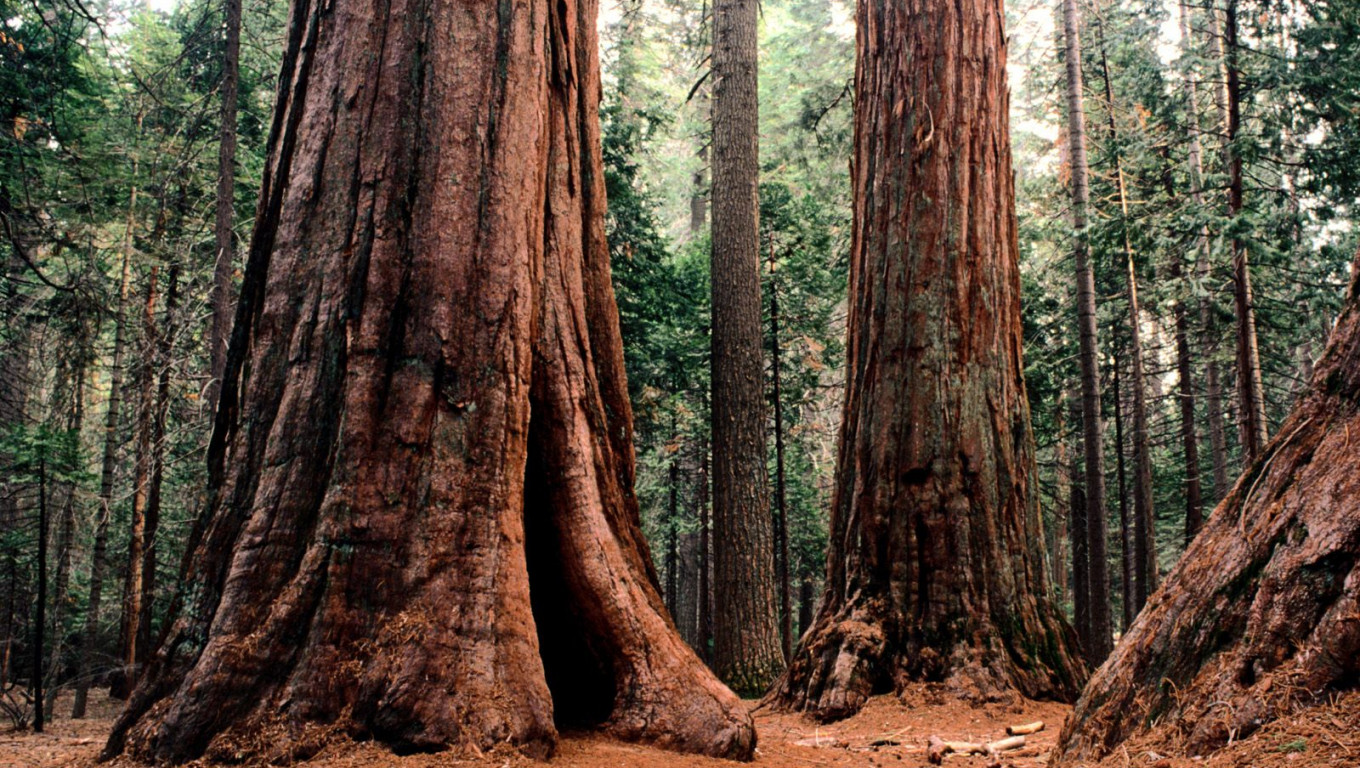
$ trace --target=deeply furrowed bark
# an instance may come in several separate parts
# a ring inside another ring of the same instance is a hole
[[[1153,723],[1183,740],[1190,754],[1205,754],[1232,738],[1242,738],[1295,706],[1316,703],[1332,690],[1353,686],[1360,671],[1360,494],[1360,454],[1352,445],[1352,434],[1360,433],[1360,280],[1360,261],[1357,257],[1346,306],[1304,398],[1219,506],[1106,664],[1093,678],[1065,727],[1053,765],[1064,766],[1097,760]]]
[[[1017,691],[1029,696],[1070,697],[1085,677],[1073,634],[1048,596],[1034,474],[1034,446],[1021,370],[1018,254],[1008,128],[1002,7],[998,0],[880,0],[859,4],[854,187],[855,221],[851,255],[848,382],[832,512],[826,590],[822,606],[771,699],[778,705],[830,720],[855,713],[870,694],[903,688],[910,680],[944,680],[958,693],[979,702]]]
[[[143,759],[181,761],[213,749],[213,740],[280,723],[286,735],[274,748],[286,756],[305,754],[312,725],[384,742],[401,751],[515,745],[532,756],[551,753],[559,723],[597,726],[617,736],[718,756],[750,758],[756,740],[748,713],[681,641],[663,605],[633,498],[632,424],[603,227],[604,202],[597,116],[599,85],[593,0],[511,0],[496,7],[439,0],[299,0],[293,7],[271,147],[209,455],[213,506],[190,567],[182,610],[110,738],[105,756],[126,750]]]

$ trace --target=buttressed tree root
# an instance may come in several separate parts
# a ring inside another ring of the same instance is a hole
[[[1192,755],[1201,755],[1249,734],[1293,708],[1317,703],[1331,691],[1356,686],[1360,673],[1360,253],[1345,307],[1303,399],[1218,508],[1103,668],[1092,678],[1063,732],[1054,764],[1063,766],[1098,760],[1130,737],[1162,728]]]

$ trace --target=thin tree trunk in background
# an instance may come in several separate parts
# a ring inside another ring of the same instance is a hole
[[[1186,285],[1187,273],[1184,256],[1180,248],[1172,246],[1170,257],[1170,276],[1179,288],[1174,307],[1174,330],[1178,377],[1177,394],[1184,461],[1185,515],[1184,540],[1188,545],[1203,524],[1203,487],[1200,464],[1199,438],[1195,420],[1196,398],[1193,355],[1190,343],[1190,288]],[[1190,124],[1189,137],[1190,197],[1199,211],[1205,206],[1202,190],[1202,148],[1199,135],[1198,100],[1198,86],[1195,73],[1187,71],[1185,75],[1187,90],[1187,111]],[[1178,8],[1178,20],[1183,55],[1192,48],[1187,4],[1183,1]],[[1202,225],[1196,236],[1195,247],[1196,261],[1206,265],[1210,255],[1207,225]],[[1175,198],[1175,184],[1169,149],[1164,149],[1164,183],[1169,199]]]
[[[1214,338],[1217,323],[1213,318],[1209,300],[1206,299],[1202,318],[1205,331],[1202,337],[1206,342],[1206,393],[1205,398],[1208,417],[1212,458],[1213,492],[1212,504],[1216,505],[1228,492],[1230,480],[1228,472],[1228,454],[1226,428],[1224,420],[1223,391],[1221,368],[1213,355],[1216,345]]]
[[[1134,462],[1134,475],[1133,479],[1136,580],[1134,614],[1139,611],[1157,586],[1158,578],[1151,452],[1146,396],[1146,378],[1143,360],[1141,320],[1137,278],[1132,250],[1126,230],[1124,235],[1131,337],[1131,395],[1133,422],[1132,438]],[[1128,221],[1127,199],[1122,178],[1122,171],[1116,162],[1116,172],[1119,179],[1120,201],[1124,222]]]
[[[712,404],[714,548],[715,560],[715,668],[720,678],[742,696],[762,693],[783,669],[773,557],[774,544],[767,477],[759,267],[757,38],[758,0],[714,0],[713,11],[712,262]]]
[[[37,559],[37,584],[31,646],[31,676],[30,693],[34,708],[33,731],[41,734],[45,728],[44,694],[43,690],[47,592],[48,526],[47,491],[47,447],[43,446],[39,457],[38,474],[38,536]]]
[[[1202,299],[1200,308],[1206,361],[1206,399],[1212,456],[1214,488],[1213,503],[1217,504],[1229,492],[1230,474],[1227,440],[1227,430],[1224,419],[1223,376],[1216,353],[1218,349],[1218,321],[1211,293]],[[1226,159],[1230,154],[1226,139],[1226,127],[1228,120],[1228,102],[1226,69],[1221,28],[1216,11],[1211,2],[1205,9],[1211,51],[1215,67],[1218,73],[1212,93],[1218,120],[1220,140],[1220,159]],[[1207,289],[1213,277],[1212,248],[1207,224],[1202,229],[1204,240],[1204,253],[1198,272]],[[1202,151],[1192,156],[1192,160],[1199,159],[1196,174],[1202,190],[1203,176]],[[1199,142],[1192,142],[1191,150],[1199,149]],[[1200,132],[1194,131],[1192,137],[1197,138]],[[1195,87],[1192,77],[1191,89]]]
[[[1245,244],[1239,235],[1233,234],[1231,241],[1236,318],[1237,358],[1237,377],[1241,441],[1247,462],[1259,457],[1268,437],[1248,252]],[[1236,233],[1237,221],[1243,214],[1243,166],[1241,154],[1232,147],[1238,136],[1241,122],[1240,110],[1241,90],[1238,56],[1239,51],[1237,14],[1238,0],[1228,0],[1224,31],[1227,113],[1225,144],[1225,157],[1229,178],[1229,217]]]
[[[1085,455],[1083,492],[1088,506],[1085,518],[1090,570],[1089,597],[1090,635],[1084,648],[1091,665],[1098,666],[1109,654],[1112,646],[1105,510],[1105,491],[1095,290],[1087,230],[1087,212],[1089,193],[1078,13],[1075,0],[1064,0],[1064,38],[1065,42],[1068,138],[1071,165],[1082,399],[1083,442]]]
[[[176,329],[175,314],[178,304],[179,264],[174,264],[168,270],[164,319],[161,331],[158,335],[158,356],[159,377],[152,426],[151,474],[145,511],[140,593],[142,597],[140,614],[137,621],[137,631],[134,638],[137,664],[134,671],[139,678],[152,650],[152,636],[151,631],[155,594],[157,559],[157,546],[165,465],[167,411],[169,407],[172,341]]]
[[[668,470],[668,513],[666,529],[665,580],[665,598],[668,609],[673,617],[678,616],[679,602],[679,559],[678,502],[679,468],[677,456],[679,452],[678,439],[674,431],[676,421],[672,416],[672,432],[674,443]]]
[[[1299,373],[1297,379],[1297,388],[1291,386],[1291,393],[1295,399],[1305,393],[1311,383],[1315,369],[1313,350],[1313,341],[1305,340],[1297,349],[1299,368]]]
[[[801,638],[807,631],[812,623],[814,614],[815,588],[812,576],[805,574],[800,581],[799,598],[799,611],[797,636]]]
[[[1100,63],[1103,75],[1108,130],[1114,164],[1116,192],[1119,204],[1123,253],[1126,267],[1131,367],[1132,440],[1134,464],[1133,476],[1135,557],[1136,580],[1131,591],[1126,587],[1126,599],[1131,592],[1134,602],[1131,615],[1126,605],[1125,629],[1132,623],[1131,616],[1137,614],[1156,587],[1158,575],[1153,497],[1153,480],[1146,396],[1146,382],[1137,273],[1129,232],[1129,215],[1128,198],[1119,141],[1112,85],[1102,24],[1098,22]]]
[[[11,660],[15,642],[15,626],[17,587],[17,558],[11,551],[10,556],[6,558],[7,593],[5,623],[5,633],[2,639],[4,645],[0,649],[0,684],[8,684],[10,680]]]
[[[53,647],[51,655],[51,669],[60,669],[65,641],[63,626],[67,607],[75,602],[70,589],[77,510],[76,499],[76,488],[73,483],[67,490],[63,500],[58,532],[58,559],[54,587],[53,614]],[[85,381],[89,356],[86,345],[89,341],[83,336],[76,342],[81,345],[72,372],[72,393],[67,428],[78,444],[83,429]],[[46,707],[48,712],[54,712],[59,686],[54,685],[47,692]]]
[[[14,342],[0,349],[0,435],[6,435],[27,423],[27,413],[31,384],[30,368],[32,352],[30,333],[31,319],[26,315],[32,299],[28,292],[0,293],[2,317],[6,322],[23,324]],[[20,642],[16,607],[19,542],[8,534],[21,524],[17,500],[21,484],[14,481],[9,472],[0,473],[0,560],[3,564],[7,579],[6,607],[0,626],[0,689],[5,688],[11,678],[12,652],[16,643]],[[6,184],[0,182],[0,215],[12,231],[11,238],[23,238],[23,230],[10,219],[13,209]],[[9,278],[27,268],[18,254],[18,247],[13,247],[3,275],[8,286],[17,285]],[[11,455],[0,451],[0,467],[8,467],[15,458]]]
[[[234,230],[234,182],[237,127],[240,33],[242,17],[242,0],[222,0],[224,31],[222,69],[220,88],[221,102],[214,238],[216,255],[211,295],[212,314],[209,336],[211,380],[205,398],[210,409],[215,410],[225,368],[228,341],[231,332],[233,296],[232,291],[236,249]]]
[[[1051,569],[1055,599],[1061,606],[1069,595],[1069,580],[1067,566],[1067,541],[1071,516],[1069,512],[1071,476],[1069,472],[1069,457],[1066,428],[1067,399],[1065,392],[1059,398],[1055,421],[1055,431],[1058,436],[1055,451],[1057,486],[1055,492],[1053,538]]]
[[[132,515],[129,533],[127,567],[123,589],[120,625],[122,672],[111,694],[118,698],[125,698],[136,684],[137,665],[143,662],[137,640],[140,633],[139,624],[143,611],[143,570],[145,566],[144,552],[147,539],[147,503],[151,481],[153,457],[153,427],[157,378],[156,363],[158,345],[155,312],[158,286],[159,266],[153,264],[148,280],[143,311],[143,340],[137,377],[138,402],[136,410],[134,476]]]
[[[698,514],[700,530],[698,588],[697,601],[698,623],[697,644],[700,657],[711,667],[713,663],[712,645],[713,637],[712,593],[711,516],[709,485],[709,446],[704,440],[699,447],[699,472],[696,493],[698,497]]]
[[[1030,411],[1021,370],[1020,274],[1006,80],[1006,43],[1001,0],[966,3],[924,0],[915,3],[861,2],[858,12],[853,189],[854,233],[850,256],[846,384],[827,552],[827,575],[821,607],[769,701],[825,721],[853,715],[873,693],[904,690],[911,681],[940,681],[954,694],[981,698],[1010,694],[1061,699],[1076,696],[1085,675],[1072,631],[1053,602],[1048,585]],[[939,87],[938,72],[950,72],[950,88]]]
[[[780,325],[776,268],[773,239],[771,234],[769,263],[770,267],[770,308],[773,410],[776,463],[775,482],[775,561],[780,600],[780,632],[782,653],[786,663],[792,656],[792,610],[789,553],[788,524],[782,394]]]
[[[1180,429],[1184,460],[1185,521],[1184,539],[1188,543],[1203,524],[1203,494],[1200,476],[1199,444],[1195,421],[1194,369],[1189,339],[1190,335],[1188,313],[1185,299],[1176,300],[1174,311],[1176,356],[1178,377],[1177,392],[1180,420]],[[1171,278],[1179,284],[1184,281],[1184,270],[1181,256],[1177,250],[1171,257]]]
[[[1091,642],[1091,575],[1089,526],[1087,520],[1089,510],[1084,489],[1083,463],[1085,454],[1084,447],[1084,435],[1080,432],[1074,432],[1077,447],[1071,458],[1069,507],[1071,516],[1072,574],[1072,592],[1074,625],[1084,652],[1089,657],[1089,649]],[[1075,422],[1080,422],[1081,404],[1077,397],[1069,397]]]
[[[98,636],[99,616],[101,608],[109,526],[113,499],[117,449],[120,442],[118,433],[123,381],[123,361],[126,339],[126,307],[129,296],[131,255],[138,191],[135,185],[131,193],[124,239],[119,293],[114,313],[115,333],[110,379],[110,389],[106,417],[98,508],[90,567],[89,590],[72,713],[72,719],[85,717],[89,690],[95,670],[94,658]],[[137,162],[134,158],[134,180],[136,176]]]
[[[1112,380],[1114,408],[1116,471],[1119,506],[1119,522],[1122,599],[1122,627],[1125,631],[1132,623],[1136,613],[1135,606],[1138,577],[1134,555],[1135,547],[1133,525],[1127,502],[1127,477],[1125,461],[1125,432],[1123,428],[1124,399],[1121,384],[1122,377],[1120,357],[1116,350],[1112,364],[1113,376]]]
[[[690,199],[690,210],[689,233],[692,238],[702,232],[707,220],[707,209],[709,189],[707,182],[707,174],[709,159],[709,143],[706,137],[701,137],[701,144],[697,152],[698,166],[692,176],[692,185]],[[707,96],[704,92],[698,97],[707,102]]]

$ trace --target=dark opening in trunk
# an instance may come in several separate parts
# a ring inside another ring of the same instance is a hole
[[[609,662],[610,652],[590,630],[590,612],[580,599],[580,579],[573,579],[566,566],[573,558],[563,557],[563,546],[572,546],[561,534],[562,515],[555,513],[549,491],[550,480],[542,458],[541,434],[531,423],[525,483],[525,544],[532,610],[547,682],[553,701],[554,723],[559,730],[585,729],[604,722],[615,708],[616,682]]]

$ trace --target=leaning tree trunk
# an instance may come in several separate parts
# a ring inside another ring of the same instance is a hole
[[[1232,738],[1241,738],[1295,706],[1322,701],[1336,687],[1353,686],[1360,669],[1360,499],[1360,454],[1351,441],[1360,431],[1360,257],[1358,253],[1345,308],[1322,360],[1318,363],[1309,392],[1216,510],[1105,666],[1095,675],[1066,725],[1054,765],[1075,765],[1099,759],[1126,739],[1147,732],[1150,722],[1168,737],[1183,738],[1190,754],[1205,754]]]
[[[300,0],[293,4],[270,152],[208,460],[213,504],[186,581],[191,587],[182,610],[116,726],[104,753],[180,762],[266,725],[280,729],[273,749],[297,757],[318,727],[382,741],[399,750],[474,749],[509,743],[536,757],[552,752],[559,723],[597,726],[616,736],[720,756],[750,758],[756,740],[748,712],[683,643],[666,611],[640,530],[633,484],[632,424],[603,226],[603,182],[597,110],[599,83],[594,0],[515,0],[496,7],[436,0]]]
[[[910,680],[940,680],[974,701],[1013,689],[1028,696],[1071,697],[1085,677],[1074,634],[1048,596],[1029,410],[1022,375],[1018,256],[1007,114],[1004,21],[1000,0],[875,1],[859,4],[854,193],[855,219],[851,258],[848,381],[832,510],[826,589],[822,607],[771,698],[779,705],[831,720],[855,713],[871,693],[902,689]]]

